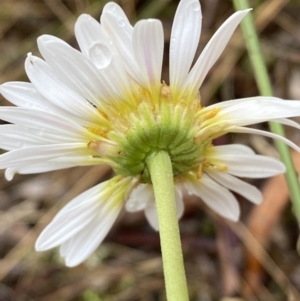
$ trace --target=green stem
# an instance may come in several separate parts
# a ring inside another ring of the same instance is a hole
[[[260,48],[259,41],[255,28],[252,15],[250,12],[244,19],[241,24],[246,44],[252,63],[257,84],[261,95],[266,96],[272,96],[273,94],[271,83],[268,74]],[[288,187],[290,192],[295,214],[300,226],[300,188],[298,179],[289,149],[287,145],[279,141],[275,141],[281,159],[284,163],[286,165],[287,171],[285,175]],[[285,136],[285,131],[281,124],[273,122],[269,122],[269,125],[272,132],[281,136]],[[233,0],[234,5],[237,10],[245,9],[249,8],[248,0]]]
[[[147,166],[149,170],[154,191],[159,224],[159,230],[163,263],[166,291],[168,301],[188,301],[188,293],[182,253],[176,206],[173,174],[171,161],[167,152],[163,151],[159,151],[147,160]]]

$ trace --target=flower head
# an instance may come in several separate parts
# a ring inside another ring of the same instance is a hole
[[[279,139],[298,150],[297,146],[288,140],[270,133],[244,127],[252,124],[272,120],[299,128],[299,125],[285,118],[300,115],[300,103],[296,101],[285,101],[270,97],[262,97],[233,100],[206,107],[201,106],[199,89],[205,77],[226,46],[234,30],[249,10],[236,12],[220,27],[192,66],[201,31],[201,9],[198,0],[181,0],[176,13],[171,33],[170,48],[170,85],[162,81],[161,76],[164,42],[163,29],[160,21],[155,19],[141,20],[133,28],[121,8],[115,3],[106,3],[101,18],[101,24],[88,15],[80,15],[75,26],[75,33],[81,52],[71,47],[63,41],[52,36],[44,35],[38,38],[38,46],[44,60],[29,54],[24,65],[31,83],[13,82],[3,84],[0,88],[1,94],[17,107],[0,107],[0,118],[10,123],[0,127],[0,147],[8,151],[0,157],[0,168],[6,169],[6,179],[11,180],[15,173],[28,174],[86,165],[109,164],[117,175],[113,178],[90,189],[77,197],[61,210],[41,234],[35,248],[40,251],[59,246],[68,266],[74,266],[85,260],[100,244],[116,219],[123,205],[129,212],[143,210],[152,227],[159,230],[150,174],[147,168],[147,159],[160,150],[167,151],[171,159],[175,183],[178,218],[184,211],[181,188],[185,186],[189,193],[199,196],[209,207],[228,219],[237,220],[239,216],[239,206],[231,191],[235,191],[255,203],[261,202],[261,194],[255,187],[237,178],[242,177],[259,178],[272,176],[285,171],[284,165],[278,160],[255,154],[249,147],[238,145],[214,146],[212,140],[228,132],[255,133]]]

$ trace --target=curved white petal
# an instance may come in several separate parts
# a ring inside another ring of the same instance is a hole
[[[149,200],[149,199],[153,199],[153,190],[151,185],[149,184],[139,184],[131,193],[125,205],[125,207],[128,212],[134,212],[142,210],[144,210]]]
[[[49,100],[42,96],[33,85],[32,83],[22,82],[8,82],[0,85],[0,93],[8,100],[13,104],[19,107],[23,107],[25,108],[46,111],[51,113],[62,114],[63,112],[49,101]]]
[[[144,213],[145,211],[145,215],[147,219],[147,220],[151,226],[154,230],[159,231],[159,225],[157,212],[156,207],[156,205],[153,199],[151,203],[150,201],[145,208]]]
[[[75,25],[75,31],[76,37],[83,54],[89,58],[103,75],[108,78],[113,82],[117,90],[120,91],[120,95],[130,95],[130,85],[131,85],[129,77],[124,68],[124,63],[121,56],[117,51],[111,39],[100,24],[95,19],[88,15],[82,14],[78,19]]]
[[[256,178],[261,178],[270,177],[279,174],[284,173],[286,169],[284,164],[280,161],[274,158],[269,157],[260,155],[241,155],[237,156],[233,154],[234,155],[223,155],[220,153],[216,156],[208,156],[207,158],[208,162],[225,165],[228,169],[227,168],[227,172],[233,175],[241,177]]]
[[[128,190],[131,189],[130,179],[124,179],[119,182],[116,177],[108,181],[100,184],[79,195],[68,204],[56,215],[52,221],[44,230],[39,237],[36,243],[36,251],[43,251],[61,245],[60,254],[65,257],[67,266],[76,266],[86,259],[97,247],[103,240],[120,212],[123,202]]]
[[[223,187],[214,181],[205,174],[203,174],[200,180],[192,179],[194,180],[188,180],[184,183],[189,193],[194,194],[200,197],[206,205],[220,215],[230,220],[236,221],[239,219],[240,211],[238,203],[233,194]]]
[[[0,134],[1,138],[0,143],[0,148],[7,150],[11,150],[28,147],[40,145],[67,143],[77,143],[81,140],[79,136],[75,137],[64,132],[56,132],[44,131],[40,129],[32,128],[28,128],[24,126],[13,124],[5,124],[0,126]]]
[[[255,154],[253,150],[249,147],[245,145],[239,144],[230,144],[226,145],[221,145],[213,146],[212,150],[211,148],[213,154],[215,153],[223,155],[229,155],[236,156],[244,154],[249,154],[247,155]]]
[[[274,119],[271,121],[275,122],[285,125],[293,127],[297,129],[300,129],[300,124],[292,120],[284,118],[280,118],[282,119]]]
[[[276,134],[262,130],[260,130],[252,128],[242,127],[233,126],[228,128],[227,127],[227,132],[237,133],[241,133],[256,134],[272,138],[283,142],[289,146],[294,149],[298,152],[300,152],[300,147],[299,147],[294,143],[286,138]]]
[[[139,67],[136,61],[133,56],[133,49],[132,42],[133,28],[130,24],[126,16],[120,6],[113,2],[109,2],[104,8],[101,17],[101,23],[105,31],[112,40],[115,46],[118,50],[120,55],[123,59],[127,72],[131,75],[134,80],[143,85],[145,85],[140,74]]]
[[[87,14],[81,14],[78,18],[75,24],[75,33],[77,41],[82,52],[85,56],[90,57],[90,50],[94,43],[100,42],[106,44],[112,43],[109,38],[103,29],[99,22],[98,22],[91,16]]]
[[[159,20],[151,19],[138,21],[134,28],[133,33],[133,38],[132,42],[134,54],[137,63],[144,78],[144,81],[147,85],[150,92],[153,88],[158,90],[160,86],[164,44],[164,40],[162,24]]]
[[[67,267],[72,267],[76,266],[82,262],[90,256],[102,242],[113,225],[121,209],[121,205],[117,209],[115,208],[112,210],[107,210],[105,211],[102,207],[102,212],[96,216],[94,218],[91,222],[76,235],[72,237],[68,243],[68,247],[64,254],[65,259]]]
[[[218,118],[224,119],[233,125],[238,126],[244,126],[276,119],[281,119],[298,116],[300,115],[300,104],[298,101],[288,100],[284,100],[273,97],[251,97],[253,98],[248,98],[231,101],[220,103],[218,107],[223,109],[217,114]]]
[[[71,242],[72,240],[70,239],[61,244],[60,248],[59,249],[60,255],[63,257],[65,257],[68,252],[69,248],[70,248]]]
[[[35,111],[39,111],[48,112],[58,116],[61,116],[66,118],[73,119],[80,124],[88,124],[82,121],[84,120],[79,118],[73,114],[68,112],[52,103],[41,94],[37,90],[32,83],[20,82],[8,82],[0,85],[0,93],[8,100],[15,105],[22,108],[31,109]]]
[[[120,28],[124,29],[123,30],[123,34],[125,32],[132,34],[133,27],[131,25],[126,15],[122,9],[117,3],[113,2],[108,2],[104,7],[102,12],[101,19],[100,18],[101,23],[106,23],[109,18],[110,20],[111,16],[115,17],[119,24]]]
[[[32,164],[39,163],[59,157],[63,156],[72,155],[72,154],[77,155],[84,151],[86,152],[87,146],[85,143],[60,143],[62,144],[42,145],[34,146],[20,149],[16,149],[0,155],[0,169],[3,169],[17,167],[23,165],[27,165]]]
[[[96,120],[101,121],[101,116],[93,106],[82,97],[66,86],[62,82],[55,74],[46,62],[39,58],[31,55],[26,58],[25,65],[26,72],[29,78],[32,83],[40,93],[52,103],[56,106],[72,114],[73,114],[82,120]]]
[[[31,128],[39,130],[39,134],[42,136],[44,131],[52,133],[66,137],[82,140],[82,134],[87,132],[87,130],[77,124],[71,119],[61,116],[46,112],[41,113],[41,111],[26,108],[16,107],[0,107],[0,118],[8,122],[13,123],[21,127]]]
[[[10,182],[17,173],[22,174],[29,174],[42,173],[57,170],[69,168],[79,166],[86,166],[102,164],[103,163],[100,159],[89,156],[84,155],[80,156],[68,155],[69,156],[64,156],[52,159],[46,162],[42,162],[30,164],[21,165],[14,167],[7,168],[5,171],[5,177]]]
[[[199,41],[202,22],[201,6],[198,0],[180,0],[173,23],[170,41],[170,55],[169,59],[170,79],[170,87],[181,90],[188,73],[192,64]]]
[[[235,12],[232,16],[227,19],[217,31],[206,46],[195,64],[189,74],[184,85],[188,92],[193,95],[196,94],[208,72],[222,53],[224,49],[232,35],[234,31],[244,17],[251,9],[246,10],[240,11]]]
[[[0,126],[0,134],[1,138],[0,143],[0,148],[6,150],[11,150],[28,147],[37,145],[46,144],[50,144],[59,141],[59,139],[47,139],[48,137],[44,135],[38,135],[38,131],[34,131],[31,129],[12,124],[5,124]],[[63,142],[63,140],[60,141]],[[75,142],[75,140],[72,141]]]
[[[39,47],[42,51],[43,56],[47,62],[61,80],[69,87],[84,98],[101,108],[103,104],[100,100],[105,101],[113,100],[120,97],[119,92],[116,88],[113,82],[110,81],[108,77],[104,76],[88,58],[78,51],[70,47],[69,45],[54,41],[49,40],[43,36],[38,39]]]
[[[254,186],[247,183],[225,172],[220,171],[209,168],[211,169],[206,169],[205,172],[214,180],[223,186],[243,196],[247,199],[256,204],[260,204],[262,200],[262,195],[260,191]]]
[[[184,204],[182,194],[182,190],[180,186],[175,184],[175,198],[176,206],[177,216],[179,220],[183,215],[184,211]]]
[[[97,196],[90,197],[88,196],[84,197],[80,195],[73,200],[76,203],[73,207],[69,206],[64,208],[56,215],[52,221],[43,231],[39,237],[36,243],[36,251],[42,251],[47,250],[58,246],[71,238],[77,234],[83,229],[87,227],[93,220],[98,213],[101,208],[100,195],[99,185],[98,184],[99,197]],[[78,204],[78,199],[80,199],[81,203],[82,204]],[[93,191],[94,187],[88,191]]]
[[[7,181],[11,181],[17,173],[22,174],[31,174],[40,173],[69,168],[73,167],[78,166],[78,164],[62,163],[58,165],[54,163],[47,162],[43,162],[41,163],[28,165],[24,165],[12,168],[7,168],[5,171],[5,177]]]

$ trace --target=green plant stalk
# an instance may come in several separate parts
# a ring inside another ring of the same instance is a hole
[[[150,174],[154,192],[158,218],[162,257],[167,298],[168,301],[188,301],[188,292],[183,260],[178,222],[176,207],[173,173],[171,161],[168,153],[164,151],[160,151],[147,159],[147,166]]]
[[[251,59],[256,80],[261,96],[272,96],[273,94],[272,88],[266,67],[260,48],[259,40],[257,34],[254,24],[252,15],[250,12],[243,20],[241,24],[248,52]],[[281,159],[286,166],[287,170],[285,175],[294,208],[294,212],[298,221],[299,226],[300,224],[300,188],[296,170],[295,172],[293,161],[288,146],[280,141],[275,141]],[[272,132],[281,136],[285,136],[285,131],[281,124],[273,122],[269,122],[269,125]],[[236,10],[246,9],[249,8],[248,0],[232,0]]]

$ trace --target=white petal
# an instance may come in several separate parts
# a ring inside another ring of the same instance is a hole
[[[177,216],[179,220],[182,216],[184,212],[184,204],[182,196],[182,190],[180,186],[179,185],[175,185],[175,196],[176,206]]]
[[[157,212],[156,207],[156,205],[153,199],[151,203],[150,201],[145,208],[144,213],[145,211],[145,215],[147,219],[147,220],[151,226],[154,230],[159,231],[159,225]]]
[[[82,52],[85,56],[89,57],[90,55],[89,51],[92,45],[97,42],[108,43],[109,43],[109,39],[107,35],[102,28],[102,27],[94,18],[89,15],[85,14],[81,14],[83,15],[80,15],[75,24],[75,33],[77,41]]]
[[[112,189],[111,185],[114,179],[100,184],[92,188],[78,196],[69,203],[56,215],[52,221],[44,230],[36,242],[36,249],[39,251],[47,250],[67,242],[68,246],[64,246],[62,252],[66,256],[67,264],[72,265],[78,264],[82,261],[97,247],[108,231],[118,214],[121,208],[123,200],[119,199],[120,195],[116,195]],[[114,182],[116,186],[114,190],[125,189],[118,183]],[[82,241],[83,245],[79,245]]]
[[[300,124],[292,120],[283,118],[281,119],[274,119],[271,121],[275,122],[285,125],[293,127],[297,129],[300,129]]]
[[[239,144],[230,144],[226,145],[219,145],[213,146],[212,150],[213,152],[217,152],[217,154],[225,155],[229,155],[236,156],[244,154],[249,154],[247,155],[255,154],[253,150],[249,147],[245,145]]]
[[[52,159],[45,162],[41,162],[33,164],[26,164],[11,168],[7,168],[5,171],[5,178],[10,182],[17,173],[22,174],[31,174],[47,172],[57,170],[69,168],[79,166],[85,166],[102,164],[101,159],[97,158],[94,158],[90,156],[81,156],[67,155],[69,156],[64,156],[57,158]]]
[[[74,167],[74,166],[78,166],[77,165],[66,163],[57,164],[49,162],[40,162],[42,163],[28,165],[24,165],[13,168],[7,168],[5,171],[5,177],[7,181],[11,181],[17,173],[22,174],[31,174],[47,172],[57,170]]]
[[[6,99],[7,99],[12,103],[19,107],[36,110],[40,111],[47,112],[60,116],[70,118],[79,123],[85,125],[88,123],[83,123],[81,119],[70,113],[53,104],[47,99],[39,93],[32,83],[20,82],[9,82],[0,86],[0,91]]]
[[[61,113],[60,109],[55,106],[49,102],[46,98],[41,95],[31,83],[23,82],[7,82],[0,86],[0,91],[3,96],[12,103],[17,106],[26,108],[51,112],[56,113]]]
[[[43,251],[61,245],[60,254],[65,257],[67,266],[74,266],[79,264],[87,258],[97,247],[101,243],[117,217],[123,204],[124,200],[135,183],[131,178],[127,178],[115,177],[108,181],[100,184],[92,188],[78,196],[69,203],[56,215],[52,221],[44,230],[36,242],[36,251]]]
[[[294,149],[298,152],[300,152],[300,147],[299,147],[294,143],[286,138],[276,134],[269,132],[252,128],[242,127],[233,126],[231,127],[227,128],[228,132],[237,133],[241,133],[256,134],[272,138],[283,142],[289,146]]]
[[[142,210],[144,210],[146,205],[149,200],[149,199],[153,199],[153,190],[151,185],[149,184],[139,184],[131,193],[125,205],[126,210],[129,212],[134,212]]]
[[[253,97],[220,103],[219,107],[223,109],[217,114],[218,118],[222,117],[232,125],[241,126],[249,125],[263,122],[276,119],[280,119],[284,118],[295,117],[300,115],[300,101],[284,100],[272,97]]]
[[[191,89],[191,94],[196,94],[208,72],[214,64],[221,54],[226,46],[234,31],[244,17],[251,9],[236,12],[230,17],[226,20],[213,36],[209,42],[204,49],[194,66],[189,74],[185,83],[185,87],[188,89]]]
[[[259,155],[238,155],[240,156],[232,155],[226,155],[218,154],[220,155],[209,157],[211,156],[207,156],[208,162],[218,162],[228,167],[227,172],[236,176],[242,177],[255,178],[261,178],[270,177],[279,174],[284,173],[286,169],[283,163],[277,159],[265,156]]]
[[[40,113],[42,111],[25,108],[15,107],[0,107],[0,119],[10,122],[22,127],[37,129],[40,131],[40,135],[43,135],[43,131],[55,133],[57,135],[66,136],[72,138],[78,139],[82,139],[82,134],[87,133],[87,130],[77,124],[71,119],[61,116],[46,112]]]
[[[65,257],[68,252],[69,249],[71,244],[71,239],[68,240],[61,244],[59,251],[60,251],[60,255],[63,257]]]
[[[0,148],[6,150],[12,150],[27,147],[38,145],[45,143],[47,141],[49,145],[51,140],[46,138],[48,137],[38,135],[38,131],[32,132],[32,129],[10,124],[5,124],[0,126],[0,134],[1,138],[0,143]]]
[[[127,71],[132,77],[136,81],[142,85],[146,85],[145,84],[142,79],[138,64],[137,63],[133,56],[133,49],[132,42],[133,28],[130,24],[126,16],[123,11],[116,3],[111,2],[106,4],[103,10],[101,17],[101,23],[106,32],[112,40],[115,46],[119,51],[119,53],[122,57]]]
[[[34,146],[26,148],[13,150],[6,153],[0,155],[0,169],[10,168],[13,167],[17,167],[21,165],[26,165],[38,163],[53,159],[54,158],[74,154],[74,155],[82,153],[83,151],[87,151],[87,147],[85,143],[63,143],[65,144],[42,145],[38,146]]]
[[[80,141],[79,136],[75,138],[63,132],[49,132],[38,129],[28,128],[13,124],[5,124],[0,126],[0,134],[1,138],[0,143],[0,148],[6,150],[12,150],[24,148],[33,146],[49,144],[70,143],[77,143]]]
[[[42,49],[42,53],[47,62],[61,80],[77,93],[100,108],[103,103],[99,100],[104,100],[108,101],[119,97],[119,92],[115,87],[114,83],[109,81],[109,79],[101,74],[93,63],[81,53],[68,45],[58,42],[50,41],[43,36],[38,38],[39,49]]]
[[[104,6],[101,17],[101,23],[104,23],[109,19],[113,16],[116,18],[119,24],[120,28],[124,29],[124,32],[129,32],[127,33],[132,34],[133,27],[131,26],[129,21],[126,15],[122,9],[118,4],[113,2],[109,2]]]
[[[74,208],[67,210],[62,209],[56,217],[52,221],[43,231],[39,237],[36,243],[36,251],[44,251],[58,246],[71,238],[77,234],[83,229],[87,227],[96,216],[97,212],[100,208],[99,203],[101,204],[99,198],[95,197],[88,199],[84,199],[80,196],[82,204],[74,206]]]
[[[157,90],[160,85],[161,81],[161,75],[163,55],[164,41],[163,30],[161,22],[158,20],[151,19],[139,21],[135,26],[133,32],[133,39],[132,41],[135,58],[139,67],[144,78],[144,82],[148,84],[148,88],[150,91],[154,85]]]
[[[101,116],[93,106],[83,98],[65,85],[62,82],[55,74],[46,62],[41,59],[37,57],[32,56],[28,56],[25,62],[25,66],[26,72],[30,80],[41,94],[48,99],[56,106],[68,112],[77,116],[81,119],[90,120],[97,120],[101,118]]]
[[[101,208],[106,204],[107,196],[103,199],[102,200],[102,196],[113,180],[113,177],[112,179],[101,183],[85,191],[73,199],[64,206],[56,215],[53,220],[59,219],[63,216],[70,212],[79,206],[84,206],[89,207],[90,204],[97,204]]]
[[[247,199],[256,204],[260,204],[262,200],[262,195],[260,191],[254,186],[247,183],[225,172],[215,170],[210,168],[211,169],[206,169],[205,172],[214,180],[223,186],[243,196]]]
[[[82,52],[93,62],[100,72],[102,72],[104,76],[110,79],[110,82],[114,83],[116,90],[120,91],[120,95],[130,95],[130,85],[128,75],[125,71],[123,60],[117,52],[111,40],[99,23],[89,15],[83,14],[78,19],[75,25],[75,34]],[[111,62],[109,63],[110,58]]]
[[[202,16],[200,4],[198,0],[180,0],[175,16],[172,28],[170,43],[170,57],[169,61],[170,75],[170,85],[173,89],[175,87],[180,91],[192,64],[199,41],[202,21]]]
[[[76,266],[82,262],[90,256],[102,242],[111,228],[115,221],[120,211],[121,207],[120,205],[117,209],[115,208],[112,210],[102,210],[101,215],[100,213],[90,222],[88,226],[84,228],[75,236],[73,236],[68,244],[68,247],[64,255],[66,260],[66,264],[68,267],[72,267]]]
[[[190,194],[194,194],[200,197],[206,205],[220,215],[230,220],[236,221],[239,219],[240,211],[238,203],[234,196],[225,188],[218,184],[210,178],[205,174],[203,174],[200,180],[186,181],[185,184]]]

